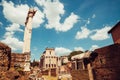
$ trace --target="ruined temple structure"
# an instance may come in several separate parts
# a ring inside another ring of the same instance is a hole
[[[14,53],[16,52],[12,53],[11,54],[11,67],[15,67],[15,66],[23,68],[23,71],[30,71],[30,52],[31,54],[30,47],[31,42],[30,44],[31,40],[32,28],[32,21],[34,14],[35,16],[36,11],[37,10],[35,10],[31,8],[30,8],[28,12],[25,24],[24,38],[23,51],[22,53]]]
[[[26,57],[26,56],[29,57],[28,54],[15,53],[11,53],[11,67],[19,67],[23,68],[25,63]]]
[[[91,53],[92,52],[89,51],[82,53],[71,57],[72,63],[72,69],[77,70],[86,70],[87,69],[88,59],[90,57]]]
[[[1,71],[5,71],[9,70],[11,61],[11,48],[9,47],[5,44],[1,42],[0,43],[0,73]]]
[[[119,73],[120,75],[120,63],[119,65],[120,61],[120,44],[113,44],[111,45],[97,49],[94,51],[94,54],[97,54],[97,56],[93,62],[92,61],[92,65],[94,76],[94,80],[120,80]]]
[[[93,60],[91,57],[91,64],[93,71],[93,77],[89,77],[92,78],[89,80],[120,80],[120,75],[119,77],[120,73],[120,63],[119,65],[120,61],[120,22],[119,22],[107,33],[111,33],[112,35],[112,39],[113,37],[114,44],[109,45],[101,48],[99,48],[95,50],[94,51],[94,56],[96,53],[96,56]]]
[[[90,57],[92,52],[91,51],[87,51],[85,52],[71,57],[72,62],[71,60],[72,66],[71,70],[72,69],[71,71],[72,79],[73,80],[89,80],[88,69],[87,67],[89,64],[90,63],[89,60]],[[91,70],[91,69],[90,68],[90,70]]]
[[[72,67],[73,71],[71,72],[73,77],[74,77],[73,80],[76,80],[80,77],[78,76],[82,76],[80,79],[84,80],[88,80],[88,79],[84,78],[82,78],[83,76],[82,73],[83,75],[84,73],[84,77],[88,77],[89,76],[89,80],[115,80],[120,80],[120,76],[119,78],[120,72],[120,63],[119,65],[120,61],[120,22],[119,22],[107,33],[111,33],[112,35],[112,39],[113,37],[114,44],[109,45],[96,49],[92,52],[86,57],[85,58],[85,54],[81,54],[74,56],[70,59],[72,59]],[[85,70],[89,71],[86,73]],[[88,73],[88,75],[86,74]]]

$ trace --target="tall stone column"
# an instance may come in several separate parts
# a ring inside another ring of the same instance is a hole
[[[91,63],[90,63],[87,65],[89,77],[89,80],[94,80],[94,77],[91,65]]]
[[[28,12],[28,13],[25,24],[24,38],[23,50],[23,54],[27,54],[25,56],[26,59],[25,60],[24,71],[30,71],[30,52],[31,54],[30,47],[31,41],[32,27],[32,21],[34,14],[35,16],[36,11],[34,9],[30,8]]]

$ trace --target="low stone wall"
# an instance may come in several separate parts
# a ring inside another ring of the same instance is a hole
[[[72,80],[89,80],[88,70],[71,70],[71,72]]]

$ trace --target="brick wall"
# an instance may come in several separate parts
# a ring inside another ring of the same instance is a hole
[[[11,60],[11,48],[9,47],[5,44],[0,42],[0,71],[5,71],[9,69],[10,68]]]
[[[95,80],[120,80],[119,73],[120,75],[120,63],[119,65],[120,61],[120,44],[115,44],[101,48],[97,49],[94,51],[96,55],[97,53],[98,55],[92,63],[92,64],[94,75]]]
[[[29,54],[25,53],[27,54],[17,53],[12,53],[11,56],[11,67],[17,66],[24,67],[25,62],[26,58],[26,56]]]

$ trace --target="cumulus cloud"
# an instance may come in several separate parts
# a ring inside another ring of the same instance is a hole
[[[96,49],[100,47],[97,45],[92,45],[90,49],[90,51],[94,51]]]
[[[70,52],[73,52],[71,50],[63,47],[56,47],[55,50],[56,55],[61,56],[70,54]]]
[[[11,47],[13,51],[22,50],[23,45],[23,41],[19,40],[18,38],[14,37],[14,35],[16,31],[20,31],[20,32],[24,30],[20,29],[20,25],[15,23],[14,23],[5,28],[6,29],[6,33],[4,35],[4,39],[2,40],[1,41],[5,43]]]
[[[44,15],[36,6],[35,8],[37,11],[34,17],[33,18],[33,28],[37,28],[41,26],[40,25],[44,22]]]
[[[64,15],[65,14],[64,5],[58,0],[51,2],[53,1],[39,0],[35,0],[37,4],[41,7],[42,7],[43,11],[42,11],[37,7],[34,8],[38,10],[37,11],[34,17],[33,18],[33,28],[37,28],[41,26],[40,25],[44,22],[44,18],[48,19],[47,20],[47,22],[45,26],[48,29],[53,29],[53,27],[56,31],[60,31],[65,32],[71,29],[74,25],[74,24],[78,22],[78,18],[79,18],[76,14],[72,13],[70,13],[70,14],[67,18],[66,17],[62,23],[60,22],[62,17],[62,15]],[[26,19],[29,8],[30,7],[26,4],[16,5],[11,1],[7,2],[8,1],[2,1],[3,11],[4,17],[9,21],[13,23],[16,23],[24,26],[24,23]]]
[[[4,37],[5,38],[9,37],[13,37],[14,33],[15,32],[5,32]]]
[[[73,13],[71,13],[71,15],[65,19],[64,23],[58,25],[58,27],[54,28],[58,31],[61,31],[65,32],[69,30],[73,27],[76,22],[77,24],[78,19],[77,21],[78,17],[78,16]]]
[[[29,8],[29,6],[25,4],[23,5],[24,4],[19,5],[15,5],[12,1],[6,2],[8,1],[2,1],[3,11],[4,17],[9,21],[13,23],[16,23],[24,26],[24,25],[27,15]],[[41,27],[40,26],[40,24],[43,23],[44,14],[43,14],[39,9],[33,19],[33,28]]]
[[[109,36],[107,32],[112,28],[109,26],[105,26],[104,28],[100,29],[94,30],[95,34],[94,34],[89,37],[93,40],[104,40],[109,38]]]
[[[73,13],[70,14],[63,22],[63,23],[60,22],[62,15],[66,14],[65,13],[64,6],[61,2],[58,1],[60,0],[52,1],[54,2],[43,0],[35,0],[36,2],[39,6],[43,6],[43,11],[46,16],[46,18],[48,21],[47,25],[46,23],[46,28],[49,29],[53,29],[53,27],[56,31],[60,31],[65,32],[71,29],[74,25],[74,24],[78,22],[78,19],[79,17]]]
[[[108,31],[112,28],[110,26],[106,26],[100,29],[96,29],[90,30],[89,29],[85,27],[81,27],[81,31],[78,31],[76,34],[75,39],[79,40],[80,39],[91,38],[89,39],[96,40],[104,40],[109,38]]]
[[[3,40],[1,41],[5,43],[8,45],[12,48],[13,51],[21,50],[23,46],[23,42],[18,39],[19,38],[11,37],[7,37]]]
[[[14,23],[8,27],[6,27],[6,31],[14,32],[15,31],[19,31],[24,32],[22,31],[24,30],[20,29],[20,25],[15,23]]]
[[[81,31],[78,31],[76,34],[75,38],[77,39],[81,39],[88,38],[89,34],[90,34],[90,30],[85,27],[81,27]]]
[[[80,47],[75,47],[74,50],[77,51],[85,51],[84,48]]]

